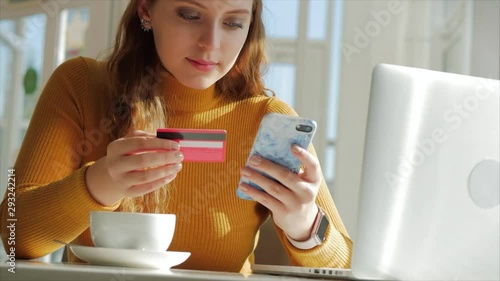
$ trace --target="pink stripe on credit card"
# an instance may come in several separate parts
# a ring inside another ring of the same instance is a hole
[[[188,129],[167,128],[163,129],[157,129],[157,138],[169,139],[178,142],[180,145],[180,150],[184,155],[184,162],[225,162],[226,136],[226,130]]]

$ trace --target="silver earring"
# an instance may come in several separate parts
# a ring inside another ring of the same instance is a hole
[[[141,29],[146,32],[149,32],[151,30],[150,21],[143,18],[143,19],[140,20],[141,25]]]

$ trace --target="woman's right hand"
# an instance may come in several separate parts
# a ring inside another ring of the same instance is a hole
[[[110,143],[107,148],[107,155],[97,161],[87,169],[86,176],[86,182],[89,192],[94,199],[102,205],[110,206],[124,197],[136,197],[153,191],[171,182],[182,168],[183,155],[179,150],[179,144],[175,141],[157,138],[156,135],[142,131],[135,131],[130,134],[122,138],[116,140]]]

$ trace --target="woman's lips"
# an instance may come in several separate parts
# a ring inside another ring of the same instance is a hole
[[[206,61],[201,59],[191,59],[187,58],[188,62],[194,67],[198,70],[206,72],[214,70],[217,66],[218,64],[214,62],[210,61]]]

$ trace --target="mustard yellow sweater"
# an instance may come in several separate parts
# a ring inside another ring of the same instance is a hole
[[[48,82],[39,100],[15,165],[16,183],[16,237],[15,251],[17,258],[38,258],[61,247],[52,240],[72,241],[86,245],[92,245],[89,233],[89,212],[93,210],[114,210],[120,206],[106,207],[96,202],[87,191],[84,174],[88,166],[105,155],[107,146],[111,141],[109,134],[111,124],[107,116],[111,106],[110,97],[102,86],[106,73],[102,64],[91,59],[77,58],[66,62],[57,68]],[[213,87],[206,90],[194,90],[183,86],[173,78],[164,78],[161,84],[166,94],[165,99],[173,113],[168,116],[168,126],[174,128],[227,129],[227,142],[226,161],[222,163],[184,163],[183,168],[173,183],[175,187],[170,194],[169,210],[177,215],[176,233],[169,250],[191,252],[191,257],[177,268],[225,271],[248,271],[253,255],[259,228],[269,216],[269,210],[255,202],[239,199],[235,194],[240,175],[239,171],[244,165],[261,119],[268,111],[292,115],[297,115],[289,106],[275,98],[261,96],[230,103],[219,98]],[[348,268],[350,264],[352,243],[336,209],[324,179],[316,202],[326,213],[331,222],[325,243],[311,250],[296,249],[290,244],[281,230],[277,229],[279,237],[293,264],[300,265]],[[7,222],[7,202],[5,198],[1,206],[1,233],[5,248],[9,250]]]

